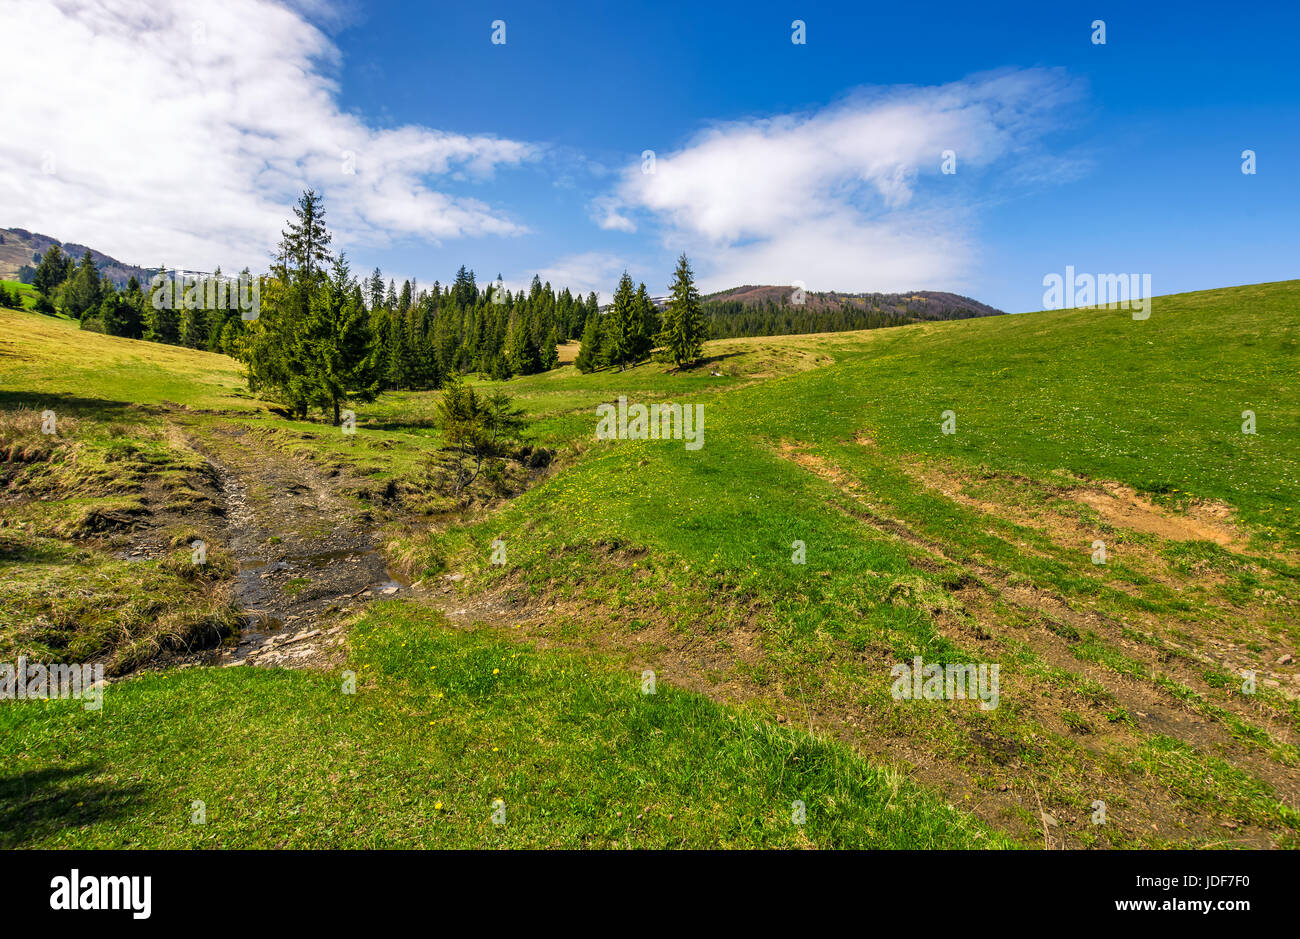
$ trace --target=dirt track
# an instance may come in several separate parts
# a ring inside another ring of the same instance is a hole
[[[340,491],[340,480],[306,461],[294,459],[263,443],[244,440],[251,432],[234,424],[219,424],[208,433],[186,433],[187,443],[208,460],[219,486],[221,546],[233,556],[238,568],[231,589],[233,602],[247,614],[246,624],[235,646],[218,651],[214,664],[233,665],[243,664],[305,666],[323,664],[338,657],[342,615],[373,597],[398,595],[408,588],[389,573],[377,548],[373,516]]]

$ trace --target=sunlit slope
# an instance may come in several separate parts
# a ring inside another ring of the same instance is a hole
[[[239,364],[224,355],[82,330],[71,320],[0,309],[0,388],[5,406],[25,405],[46,407],[59,398],[93,399],[101,405],[107,403],[158,405],[167,402],[194,408],[248,409],[252,407]]]
[[[1233,843],[1292,843],[1300,817],[1286,805],[1297,789],[1293,652],[1297,648],[1296,515],[1300,411],[1295,374],[1300,283],[1288,282],[1157,298],[1147,321],[1118,310],[1070,310],[799,339],[833,362],[717,391],[636,374],[560,375],[511,383],[527,397],[548,381],[545,411],[586,451],[575,463],[480,524],[435,534],[413,532],[402,550],[416,575],[463,570],[473,591],[526,591],[559,611],[532,625],[544,634],[619,652],[681,681],[788,715],[809,708],[865,749],[905,755],[924,780],[972,774],[955,788],[1013,830],[1037,798],[1071,820],[1077,843],[1213,843],[1225,824],[1258,826]],[[891,699],[889,667],[918,655],[928,661],[1001,663],[1003,704],[985,713],[960,702],[912,708]],[[624,389],[632,402],[676,401],[704,404],[704,446],[688,451],[681,440],[595,440],[595,400],[611,400]],[[1127,824],[1095,830],[1084,809],[1096,799],[1129,805]],[[489,544],[498,537],[508,544],[509,564],[492,565]],[[1240,692],[1242,670],[1258,673],[1261,686],[1249,699]],[[1254,411],[1256,434],[1242,433],[1243,411]],[[945,412],[952,412],[956,433],[943,434]]]
[[[1220,499],[1238,508],[1245,522],[1271,529],[1294,543],[1300,478],[1300,354],[1300,280],[1155,298],[1149,320],[1133,320],[1129,312],[1094,309],[1048,312],[874,332],[860,357],[846,358],[840,366],[790,379],[787,386],[759,390],[749,426],[824,442],[866,429],[883,450],[951,457],[962,463],[1035,474],[1063,468],[1094,478],[1120,480],[1146,492]],[[946,409],[955,412],[956,434],[943,435],[941,425]],[[1242,433],[1245,411],[1255,414],[1255,434]]]

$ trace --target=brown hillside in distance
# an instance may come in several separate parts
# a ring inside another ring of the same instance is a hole
[[[944,291],[913,291],[902,293],[849,293],[834,291],[821,292],[805,291],[803,307],[813,311],[840,307],[845,304],[861,308],[894,312],[925,320],[951,319],[1001,315],[1006,312],[970,298]],[[748,306],[796,306],[793,301],[795,290],[793,286],[771,285],[744,285],[703,297],[706,303],[738,302]]]

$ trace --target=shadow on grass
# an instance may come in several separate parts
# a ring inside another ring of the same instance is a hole
[[[729,358],[737,357],[742,354],[742,351],[731,351],[703,357],[691,365],[687,366],[685,370],[690,370],[712,366]]]
[[[366,421],[362,426],[366,429],[382,430],[399,432],[415,430],[437,430],[439,426],[437,420],[430,418],[409,418],[401,421],[385,420]]]
[[[17,410],[24,408],[37,411],[50,409],[60,414],[79,418],[101,420],[129,420],[134,412],[160,413],[161,409],[155,406],[98,398],[87,398],[58,392],[0,390],[0,410]]]
[[[138,784],[123,786],[106,785],[92,781],[98,767],[90,762],[74,766],[36,769],[0,778],[0,849],[14,849],[36,844],[68,827],[117,821],[137,812],[145,794],[144,787]]]

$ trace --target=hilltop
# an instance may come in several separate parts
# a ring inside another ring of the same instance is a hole
[[[862,292],[858,293],[802,291],[802,303],[794,298],[799,295],[793,286],[760,286],[746,285],[707,295],[704,300],[711,303],[737,303],[749,307],[775,306],[780,307],[802,306],[812,311],[847,306],[865,310],[872,309],[908,317],[916,321],[956,319],[1001,315],[1005,312],[970,298],[948,292],[923,290],[900,293]]]
[[[976,318],[1004,315],[1002,311],[969,298],[946,292],[918,291],[903,294],[815,292],[783,286],[757,286],[747,285],[704,297],[703,308],[707,318],[709,334],[716,338],[747,336],[771,336],[807,333],[848,331],[893,327],[922,322]]]
[[[56,244],[75,261],[79,261],[88,249],[101,275],[107,278],[117,287],[124,287],[133,275],[142,284],[147,284],[159,268],[146,268],[126,263],[80,243],[59,241],[51,236],[31,232],[20,228],[0,229],[0,280],[20,280],[30,283],[30,273],[24,278],[24,269],[33,268],[38,262],[39,256]]]

